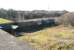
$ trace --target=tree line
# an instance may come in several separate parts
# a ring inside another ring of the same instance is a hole
[[[22,19],[26,20],[24,19],[31,19],[38,18],[42,18],[45,17],[43,18],[50,17],[58,17],[68,12],[68,11],[65,10],[61,11],[52,11],[40,10],[27,11],[16,10],[10,9],[7,10],[2,8],[0,10],[0,18],[12,19],[12,20],[16,19],[15,20],[19,19],[23,20]]]

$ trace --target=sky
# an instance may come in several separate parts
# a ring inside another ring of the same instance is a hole
[[[22,10],[30,10],[28,11],[35,10],[61,10],[59,11],[65,10],[70,11],[74,11],[74,0],[0,0],[0,8],[9,9]]]

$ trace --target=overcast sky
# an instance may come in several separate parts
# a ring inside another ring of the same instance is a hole
[[[74,11],[74,0],[0,0],[0,8],[9,9],[22,10],[63,10]]]

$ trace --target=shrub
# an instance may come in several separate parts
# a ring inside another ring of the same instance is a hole
[[[65,26],[74,26],[74,12],[70,12],[72,13],[67,13],[63,15],[59,18],[61,20],[59,20],[61,24],[63,24]]]

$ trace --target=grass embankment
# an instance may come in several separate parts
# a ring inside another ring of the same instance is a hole
[[[39,50],[74,50],[74,29],[69,28],[65,27],[54,27],[52,28],[46,28],[46,29],[35,32],[33,33],[23,35],[25,36],[18,37],[18,39],[25,42],[25,41],[29,43],[33,46],[37,48]]]
[[[12,21],[6,19],[0,18],[0,24],[12,23]]]

